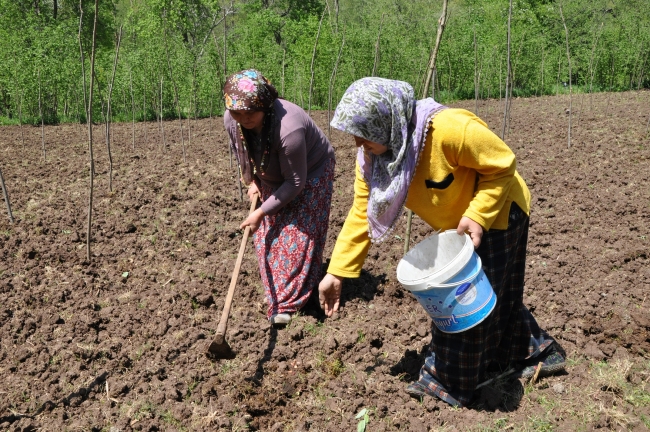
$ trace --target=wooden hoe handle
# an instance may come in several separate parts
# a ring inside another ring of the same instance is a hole
[[[215,340],[222,339],[225,334],[227,326],[227,323],[236,285],[243,257],[250,232],[250,226],[246,226],[243,235],[238,255],[232,275],[231,281],[225,302],[221,318],[218,325],[215,337]],[[255,210],[258,200],[259,195],[255,194],[251,203],[249,214]]]

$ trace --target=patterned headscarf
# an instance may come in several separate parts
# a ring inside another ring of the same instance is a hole
[[[265,111],[263,127],[261,134],[261,149],[262,153],[260,170],[263,172],[268,161],[271,144],[274,135],[275,119],[275,112],[273,105],[278,96],[278,92],[268,79],[255,69],[248,69],[230,75],[226,80],[223,90],[225,107],[229,110]],[[238,161],[241,177],[245,184],[250,184],[256,172],[255,164],[253,160],[250,146],[246,143],[252,141],[253,136],[250,131],[245,130],[237,123],[237,131],[235,139],[231,144]]]
[[[268,79],[263,76],[260,72],[254,69],[248,69],[232,74],[227,78],[223,89],[225,105],[226,109],[233,110],[243,110],[266,111],[272,107],[273,103],[278,97],[278,92]]]
[[[367,215],[369,226],[369,235],[373,242],[380,242],[386,239],[402,211],[426,135],[428,122],[438,112],[446,107],[429,98],[415,102],[413,86],[405,82],[373,77],[368,77],[354,82],[346,91],[336,109],[331,125],[338,129],[351,134],[388,147],[389,151],[377,156],[365,151],[363,147],[359,148],[357,158],[363,176],[370,189]]]

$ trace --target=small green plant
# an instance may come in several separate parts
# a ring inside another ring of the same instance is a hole
[[[359,421],[357,425],[357,432],[364,432],[370,420],[369,412],[367,408],[363,408],[356,414],[355,419],[358,419]]]
[[[177,419],[174,416],[170,410],[165,410],[160,416],[161,420],[166,423],[177,427],[181,426],[181,422]]]
[[[644,425],[648,428],[650,428],[650,418],[642,414],[640,417],[640,418]]]
[[[192,394],[197,385],[198,385],[200,381],[201,380],[197,378],[193,378],[191,382],[189,382],[187,391],[185,397],[185,399],[190,398]]]
[[[344,363],[339,359],[335,359],[330,361],[323,361],[324,370],[328,375],[334,378],[338,377],[345,369]]]
[[[323,325],[322,323],[306,323],[304,328],[307,333],[312,336],[315,336],[319,332]]]
[[[541,432],[553,432],[554,429],[552,424],[547,420],[536,416],[532,416],[534,417],[529,417],[533,430]]]
[[[357,344],[358,343],[363,343],[365,340],[365,334],[362,330],[358,330]]]

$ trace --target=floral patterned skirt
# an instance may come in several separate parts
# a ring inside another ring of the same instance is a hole
[[[280,313],[293,313],[302,308],[321,279],[322,257],[327,235],[334,176],[335,160],[330,158],[322,176],[308,180],[303,191],[275,215],[265,217],[253,237],[268,306],[268,317]],[[262,200],[267,199],[273,191],[269,186],[261,185],[260,190]]]

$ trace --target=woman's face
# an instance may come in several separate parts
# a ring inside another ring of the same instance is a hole
[[[380,155],[388,151],[388,147],[384,145],[367,140],[367,139],[356,136],[353,136],[355,141],[356,146],[359,147],[363,146],[365,150],[375,155]]]
[[[258,133],[262,130],[264,115],[264,111],[242,110],[229,110],[232,118],[240,124],[246,129],[253,130]]]

